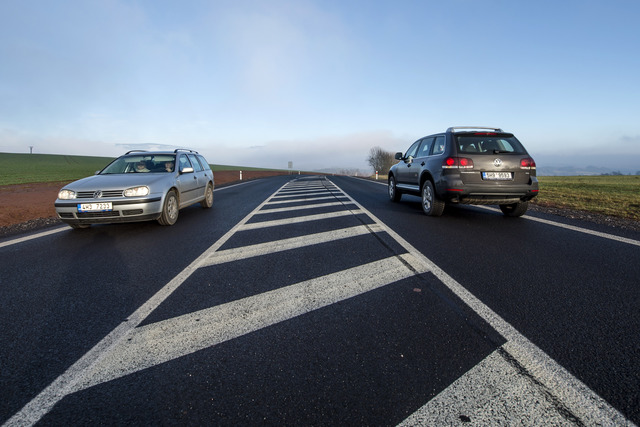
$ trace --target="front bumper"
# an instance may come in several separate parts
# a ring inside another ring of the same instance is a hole
[[[77,224],[81,225],[130,222],[154,220],[160,217],[162,210],[162,197],[154,197],[146,199],[124,200],[120,199],[116,200],[103,199],[97,200],[92,199],[72,200],[63,200],[57,199],[54,205],[58,217],[64,222],[68,224]],[[78,203],[91,203],[93,202],[111,202],[113,208],[111,211],[89,212],[78,212]]]

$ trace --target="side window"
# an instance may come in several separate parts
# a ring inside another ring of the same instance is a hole
[[[203,171],[203,167],[202,166],[199,162],[197,158],[194,154],[188,154],[189,159],[191,160],[191,164],[192,164],[195,171],[198,172]]]
[[[415,158],[417,154],[417,153],[421,140],[418,140],[408,149],[404,157],[405,157],[405,159],[409,158],[410,156]]]
[[[179,171],[182,171],[183,168],[188,167],[192,167],[192,166],[187,158],[188,157],[184,154],[181,154],[179,157]]]
[[[197,156],[205,171],[206,170],[211,170],[210,166],[209,165],[204,157],[200,155]]]
[[[422,142],[418,151],[417,157],[424,157],[428,155],[434,140],[433,136],[428,138],[423,138]]]
[[[432,155],[442,154],[445,150],[445,137],[443,136],[437,136],[435,139],[435,143],[434,143],[432,151]]]

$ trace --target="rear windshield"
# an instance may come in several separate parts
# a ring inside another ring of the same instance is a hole
[[[456,136],[457,147],[459,153],[468,154],[482,153],[491,154],[505,153],[524,154],[527,152],[519,141],[511,134],[485,133],[473,133],[475,134],[459,135]]]

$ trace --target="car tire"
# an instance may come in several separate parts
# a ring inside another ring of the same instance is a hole
[[[520,202],[512,204],[504,205],[498,205],[505,216],[514,217],[519,217],[523,215],[527,211],[529,202],[525,201],[526,202]]]
[[[211,208],[213,205],[213,200],[214,196],[213,191],[213,187],[211,183],[210,182],[207,186],[204,199],[201,202],[201,206],[204,208]]]
[[[398,202],[401,200],[402,194],[397,188],[394,176],[390,176],[388,182],[388,192],[390,200],[394,202]]]
[[[425,214],[429,216],[438,216],[442,215],[445,206],[445,202],[437,197],[434,188],[433,184],[430,180],[426,180],[423,184],[421,189],[422,207]]]
[[[175,224],[178,218],[179,210],[179,203],[178,198],[174,190],[170,190],[166,195],[161,215],[158,221],[161,225],[167,226]]]

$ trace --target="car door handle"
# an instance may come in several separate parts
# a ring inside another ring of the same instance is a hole
[[[425,162],[423,162],[422,161],[421,166],[424,166],[425,164]]]

